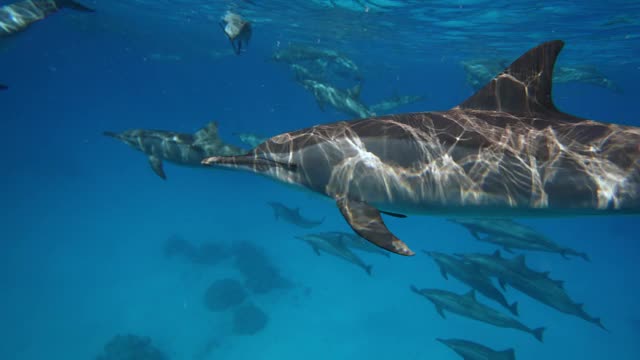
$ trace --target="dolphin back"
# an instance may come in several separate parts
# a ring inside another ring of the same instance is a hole
[[[95,12],[95,10],[77,2],[73,0],[55,0],[56,6],[59,8],[66,8],[84,12]]]

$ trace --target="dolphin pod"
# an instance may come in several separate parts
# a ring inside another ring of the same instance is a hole
[[[638,214],[640,208],[640,128],[599,122],[564,113],[556,108],[551,97],[553,66],[565,43],[557,40],[544,43],[528,51],[471,97],[450,110],[393,115],[319,125],[274,136],[244,155],[210,157],[203,160],[204,164],[248,171],[264,175],[285,183],[297,185],[332,198],[345,219],[355,232],[378,246],[401,255],[415,255],[413,251],[387,228],[381,214],[438,214],[487,216],[492,217]]]

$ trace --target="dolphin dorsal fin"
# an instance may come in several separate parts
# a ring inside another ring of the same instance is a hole
[[[556,40],[544,43],[530,50],[524,54],[477,92],[457,107],[461,109],[496,111],[529,116],[537,114],[560,114],[553,103],[551,95],[553,70],[556,59],[564,45],[564,41]]]
[[[217,138],[218,136],[218,126],[217,121],[212,121],[209,123],[204,127],[199,130],[195,133],[195,137],[196,141],[206,139],[213,138]]]
[[[352,97],[358,99],[359,99],[361,91],[361,84],[359,83],[348,90],[348,94]]]

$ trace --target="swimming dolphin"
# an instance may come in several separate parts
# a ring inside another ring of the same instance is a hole
[[[400,106],[422,101],[424,100],[424,96],[407,95],[399,96],[401,95],[394,94],[393,96],[369,107],[371,111],[377,114],[383,114]]]
[[[103,133],[106,136],[112,137],[121,141],[135,149],[145,153],[154,172],[161,178],[167,180],[163,167],[163,159],[179,165],[199,167],[203,159],[215,155],[231,155],[244,153],[242,149],[223,143],[219,136],[216,122],[211,122],[205,128],[201,129],[194,134],[189,134],[160,130],[133,129],[118,133],[108,131]]]
[[[309,234],[302,236],[295,236],[296,239],[301,240],[309,244],[317,255],[319,255],[323,252],[333,255],[357,266],[363,269],[368,275],[372,275],[372,265],[365,264],[363,260],[353,252],[349,248],[341,239],[329,236],[324,236],[317,234]]]
[[[488,298],[497,302],[507,309],[513,314],[518,316],[518,303],[509,304],[503,294],[494,286],[489,277],[482,273],[473,264],[467,263],[457,257],[442,253],[430,251],[423,251],[435,261],[438,266],[443,277],[447,280],[449,274],[476,290]]]
[[[324,219],[317,221],[306,219],[300,214],[300,208],[290,208],[283,204],[276,202],[268,202],[268,205],[272,207],[276,220],[281,219],[285,221],[300,227],[305,228],[312,228],[318,226],[323,223]]]
[[[228,38],[235,53],[239,55],[243,49],[243,44],[246,49],[252,36],[252,28],[251,23],[242,18],[241,16],[230,11],[227,11],[223,17],[220,26],[225,34]]]
[[[259,145],[267,140],[268,138],[252,133],[245,133],[247,132],[239,133],[236,132],[231,134],[239,138],[241,142],[250,147],[253,148]]]
[[[316,126],[275,136],[245,155],[226,157],[215,156],[204,160],[205,164],[250,171],[291,184],[295,184],[332,198],[355,232],[379,246],[402,255],[414,255],[407,245],[388,230],[381,216],[383,212],[401,214],[440,214],[496,217],[637,214],[640,210],[640,128],[598,122],[563,113],[554,106],[551,97],[552,66],[565,43],[551,40],[527,52],[478,92],[454,108],[446,111],[393,115]]]
[[[561,246],[529,226],[518,223],[510,219],[488,219],[461,218],[457,219],[449,219],[449,221],[460,225],[468,229],[471,233],[473,237],[480,241],[492,243],[501,246],[508,252],[512,252],[511,249],[517,249],[556,253],[567,259],[569,255],[574,256],[578,256],[587,261],[591,261],[589,257],[586,253],[577,251],[570,248]],[[479,237],[480,233],[488,234],[488,237]]]
[[[353,88],[344,91],[325,83],[309,79],[305,79],[300,82],[305,89],[313,94],[320,109],[324,111],[327,104],[346,114],[360,118],[364,118],[375,114],[367,108],[367,106],[360,101],[360,84],[355,85]]]
[[[499,327],[507,328],[511,328],[529,333],[535,337],[538,341],[543,342],[543,337],[544,327],[532,329],[524,325],[518,321],[491,308],[477,301],[474,289],[462,295],[443,290],[433,289],[423,289],[419,290],[414,286],[410,286],[412,291],[427,298],[431,302],[435,305],[437,311],[441,317],[445,318],[444,312],[445,310],[459,315]]]
[[[550,278],[548,273],[539,273],[532,270],[527,267],[524,255],[520,255],[512,259],[507,259],[502,257],[498,250],[493,255],[483,254],[464,254],[460,256],[477,266],[486,274],[497,278],[502,287],[507,284],[534,299],[563,313],[576,316],[601,328],[606,330],[599,318],[592,316],[585,312],[583,305],[575,302],[571,299],[564,288],[564,281],[556,280]]]
[[[0,7],[0,37],[7,36],[21,31],[25,29],[34,22],[39,21],[56,12],[61,9],[66,8],[84,12],[94,12],[94,10],[75,1],[71,0],[26,0],[6,5]]]
[[[329,232],[325,232],[310,234],[320,238],[331,239],[336,239],[333,241],[339,241],[349,248],[361,251],[381,255],[390,258],[389,252],[382,249],[372,244],[366,240],[359,236],[352,233],[349,233],[337,231],[331,231]]]
[[[460,339],[445,339],[437,338],[436,340],[444,344],[463,357],[464,360],[515,360],[515,351],[511,348],[501,351],[497,351],[480,344],[471,341]]]

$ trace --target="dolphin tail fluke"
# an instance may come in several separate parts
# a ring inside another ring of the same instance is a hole
[[[377,246],[400,255],[409,256],[416,255],[413,251],[409,249],[407,245],[390,232],[384,223],[380,213],[377,209],[364,202],[356,201],[342,197],[337,199],[337,205],[345,219],[354,231],[362,237]]]
[[[510,348],[503,351],[501,351],[496,354],[498,356],[494,359],[497,360],[515,360],[515,352],[513,348]]]
[[[148,159],[149,159],[149,162],[152,169],[158,176],[164,180],[168,179],[167,178],[163,168],[163,164],[162,159],[156,156],[150,155]]]
[[[55,0],[55,2],[58,8],[67,8],[72,9],[77,11],[88,12],[95,12],[95,10],[77,2],[73,0]]]
[[[509,311],[514,315],[517,316],[519,316],[518,307],[518,303],[517,301],[512,304],[508,306]]]
[[[372,265],[366,265],[365,264],[364,269],[369,276],[372,276]]]
[[[114,132],[108,131],[106,131],[102,133],[104,134],[102,135],[114,138],[118,138],[118,134]]]
[[[543,342],[543,334],[546,329],[545,327],[541,327],[531,331],[532,334],[538,341]]]

